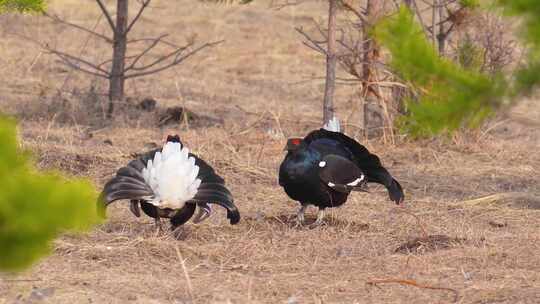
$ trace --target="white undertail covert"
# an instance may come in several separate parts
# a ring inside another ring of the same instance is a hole
[[[149,202],[158,207],[163,208],[179,209],[183,207],[185,202],[193,198],[196,194],[201,182],[197,177],[199,172],[199,168],[195,163],[194,157],[189,157],[189,150],[185,147],[182,148],[181,144],[177,142],[167,142],[164,146],[161,152],[157,152],[152,160],[148,160],[146,168],[142,169],[142,174],[145,181],[153,191],[156,197]]]
[[[340,132],[340,123],[337,117],[334,116],[333,118],[326,123],[323,127],[325,130],[335,132]]]

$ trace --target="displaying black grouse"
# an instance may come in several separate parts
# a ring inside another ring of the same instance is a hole
[[[288,196],[295,200],[300,202],[301,206],[297,216],[298,222],[303,225],[304,219],[304,212],[309,204],[317,206],[319,210],[316,222],[312,226],[320,226],[323,221],[325,208],[332,207],[337,207],[345,203],[351,191],[363,191],[365,184],[369,182],[383,184],[387,189],[391,200],[398,204],[402,203],[404,199],[404,194],[401,186],[382,165],[378,157],[370,152],[363,146],[353,139],[340,132],[339,123],[335,118],[322,128],[311,132],[304,138],[292,138],[288,140],[285,149],[287,153],[279,171],[279,183],[284,189]]]
[[[100,204],[105,207],[116,200],[130,200],[130,210],[135,216],[140,217],[139,205],[145,214],[155,219],[156,223],[160,229],[160,218],[170,218],[173,230],[187,222],[194,214],[197,205],[200,210],[193,222],[200,222],[210,216],[212,210],[208,204],[217,204],[227,209],[227,217],[232,225],[240,221],[240,214],[233,202],[233,198],[229,190],[225,186],[223,178],[216,174],[213,168],[204,161],[192,153],[182,144],[178,135],[169,135],[163,148],[153,150],[128,163],[128,165],[119,169],[114,177],[106,183],[100,197]]]

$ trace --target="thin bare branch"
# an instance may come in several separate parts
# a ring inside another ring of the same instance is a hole
[[[138,73],[129,74],[125,75],[125,79],[143,76],[156,73],[167,69],[177,65],[193,55],[206,48],[215,46],[225,41],[221,40],[219,41],[206,43],[202,45],[183,55],[177,54],[174,60],[170,63],[164,66],[153,69],[147,71],[143,71]],[[156,64],[152,64],[142,68],[146,69]],[[164,60],[158,59],[161,63]]]
[[[362,23],[366,23],[366,20],[363,14],[359,11],[353,7],[345,0],[341,0],[340,2],[345,9],[353,13],[357,18],[361,20]]]
[[[423,289],[440,290],[452,292],[454,295],[453,303],[457,302],[459,298],[459,292],[453,288],[441,287],[432,286],[424,284],[419,283],[413,280],[401,279],[374,279],[366,282],[366,284],[375,286],[378,284],[396,283],[399,284],[412,286]]]
[[[81,70],[87,72],[87,70],[82,68],[75,63],[79,63],[97,71],[92,74],[107,78],[109,77],[109,72],[88,61],[83,59],[51,48],[45,47],[48,52],[55,55],[61,59],[66,63],[69,62],[70,66]],[[104,74],[97,73],[99,72]]]
[[[112,63],[113,60],[112,59],[108,59],[104,61],[96,65],[101,68],[105,65],[111,63]],[[135,55],[126,56],[125,59],[128,60],[132,59],[138,56],[139,54]]]
[[[131,64],[124,69],[124,72],[126,72],[134,68],[135,64],[137,64],[137,62],[151,50],[156,46],[158,45],[162,38],[163,38],[169,35],[168,34],[164,34],[154,40],[150,45],[139,54],[135,56]]]
[[[88,61],[73,55],[63,52],[57,50],[50,47],[46,44],[43,44],[37,40],[24,35],[16,34],[17,36],[36,44],[47,52],[51,54],[55,55],[61,59],[64,63],[73,68],[87,73],[93,75],[105,78],[109,78],[110,74],[107,71]],[[94,71],[89,70],[81,67],[75,62],[81,63],[90,68],[94,70]]]
[[[141,39],[136,39],[128,40],[127,43],[128,44],[134,43],[145,42],[151,41],[152,42],[159,38],[139,38]],[[164,44],[171,47],[177,48],[181,47],[180,46],[174,43],[161,39],[160,38],[160,43]]]
[[[286,0],[282,3],[279,3],[279,1],[272,1],[270,4],[269,8],[276,10],[280,10],[286,7],[292,6],[296,6],[301,4],[305,2],[305,0],[298,0],[294,1]]]
[[[135,17],[133,19],[129,24],[125,32],[125,34],[129,33],[132,28],[142,14],[145,8],[150,4],[151,0],[142,0],[141,2],[141,6]]]
[[[109,75],[106,75],[89,70],[82,67],[73,62],[68,59],[56,54],[62,61],[63,63],[72,68],[88,74],[107,79],[109,79]]]
[[[113,41],[112,39],[106,36],[88,28],[72,23],[62,19],[56,15],[51,15],[45,12],[44,15],[49,18],[58,23],[64,24],[80,30],[93,35],[104,40],[109,43],[112,43]]]
[[[327,53],[325,49],[321,47],[321,44],[325,44],[327,42],[326,40],[320,41],[315,40],[312,38],[306,33],[305,33],[301,27],[298,27],[294,29],[303,36],[307,41],[304,41],[303,44],[312,49],[316,51],[326,55]]]
[[[47,49],[49,53],[59,56],[67,58],[81,63],[87,66],[103,73],[107,74],[109,73],[105,70],[100,68],[95,64],[83,59],[67,53],[59,51],[54,49],[46,48]]]
[[[110,14],[105,6],[102,1],[103,0],[96,0],[96,1],[100,8],[102,12],[106,18],[113,32],[117,31],[116,30],[116,27],[114,23]]]
[[[179,48],[165,55],[160,57],[153,62],[149,64],[139,67],[131,66],[133,67],[129,68],[135,71],[142,71],[153,67],[173,57],[175,57],[174,61],[180,56],[182,52],[193,45],[193,43],[191,43],[187,45]]]

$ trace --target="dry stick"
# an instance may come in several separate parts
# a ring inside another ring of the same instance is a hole
[[[30,72],[30,71],[33,67],[38,61],[42,55],[43,53],[43,51],[40,51],[36,57],[34,58],[29,66],[26,71],[26,73]]]
[[[260,146],[260,149],[256,160],[256,164],[257,166],[259,165],[263,150],[264,150],[265,145],[267,141],[265,140],[263,140]]]
[[[181,264],[184,274],[187,284],[188,289],[188,293],[191,299],[192,304],[194,302],[194,298],[193,289],[189,275],[187,269],[185,265],[185,262],[181,253],[179,249],[178,245],[176,245],[175,248],[177,256]]]
[[[457,303],[459,296],[459,292],[456,290],[451,288],[443,287],[439,287],[433,286],[417,283],[417,282],[413,280],[399,279],[374,279],[366,282],[366,284],[375,286],[378,284],[395,283],[405,285],[413,286],[419,288],[425,289],[440,290],[448,291],[454,293],[454,298],[453,303]]]

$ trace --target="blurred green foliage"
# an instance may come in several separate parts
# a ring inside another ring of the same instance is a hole
[[[6,12],[13,11],[22,13],[39,12],[43,12],[45,8],[45,0],[0,0],[0,12]]]
[[[461,7],[474,8],[481,6],[479,0],[459,0],[459,3]]]
[[[56,173],[43,173],[37,172],[30,160],[29,154],[20,150],[17,143],[15,122],[0,116],[0,267],[0,271],[11,271],[23,269],[50,251],[51,247],[51,241],[65,230],[84,231],[90,228],[100,220],[96,211],[96,204],[97,194],[94,188],[88,181],[77,179],[67,179]]]
[[[524,38],[528,43],[528,57],[527,64],[522,67],[516,74],[516,84],[512,93],[515,95],[525,94],[529,93],[534,87],[540,83],[540,3],[536,0],[495,0],[496,4],[500,6],[507,15],[518,17],[523,21],[522,32]]]
[[[398,74],[420,92],[418,100],[408,100],[407,105],[409,113],[399,122],[401,129],[415,137],[431,136],[435,134],[454,131],[464,125],[471,127],[476,126],[502,103],[506,88],[504,79],[499,76],[488,77],[472,69],[466,69],[445,58],[440,57],[426,37],[408,9],[403,6],[397,15],[385,19],[376,26],[374,33],[376,39],[392,53],[391,65]]]

